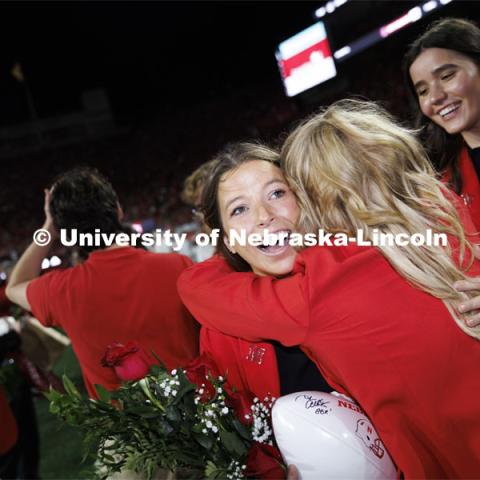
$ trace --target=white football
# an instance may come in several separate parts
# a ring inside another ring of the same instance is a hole
[[[301,480],[336,479],[379,480],[395,480],[397,476],[396,468],[386,449],[368,418],[358,405],[342,395],[311,391],[304,391],[283,396],[276,400],[272,410],[272,420],[275,437],[286,464],[293,464],[297,466]]]

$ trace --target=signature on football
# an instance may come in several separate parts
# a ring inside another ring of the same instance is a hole
[[[295,399],[295,401],[304,401],[304,407],[306,410],[315,409],[314,413],[318,415],[324,415],[328,414],[331,410],[329,406],[329,401],[322,398],[315,398],[311,395],[307,395],[303,394],[304,395],[298,395]]]

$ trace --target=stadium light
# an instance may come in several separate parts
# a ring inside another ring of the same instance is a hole
[[[315,11],[315,15],[317,18],[321,18],[326,15],[326,11],[325,7],[320,7]]]
[[[436,8],[437,6],[437,2],[434,0],[430,0],[423,5],[422,8],[425,13],[427,13]]]
[[[317,18],[321,18],[327,15],[328,14],[332,14],[335,10],[349,1],[350,0],[329,0],[324,6],[320,7],[316,10],[315,9],[314,16]]]
[[[362,36],[348,45],[342,47],[333,53],[335,59],[343,61],[347,58],[358,53],[375,44],[392,34],[419,20],[424,16],[428,15],[432,11],[449,3],[454,0],[430,0],[422,4],[414,7],[401,16],[376,30]]]
[[[345,46],[338,50],[334,53],[334,57],[337,59],[339,59],[351,53],[351,47],[349,46]]]

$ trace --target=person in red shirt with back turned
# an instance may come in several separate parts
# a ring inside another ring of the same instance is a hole
[[[22,255],[11,274],[6,293],[10,300],[30,311],[45,327],[62,327],[70,338],[74,350],[78,358],[89,395],[96,398],[95,383],[111,390],[119,387],[119,382],[113,370],[100,365],[107,346],[115,342],[125,344],[130,341],[136,342],[150,357],[151,362],[155,363],[152,350],[169,369],[182,366],[198,355],[198,326],[182,304],[176,291],[176,281],[181,272],[192,263],[188,258],[177,254],[154,254],[141,249],[115,243],[109,246],[102,239],[100,244],[85,248],[90,255],[85,262],[72,268],[54,271],[40,277],[41,263],[50,250],[49,245],[40,246],[33,242]],[[125,232],[120,222],[123,214],[116,194],[110,183],[95,169],[77,168],[62,174],[45,193],[45,222],[42,228],[55,238],[62,229],[76,229],[78,234],[99,232],[109,235]]]

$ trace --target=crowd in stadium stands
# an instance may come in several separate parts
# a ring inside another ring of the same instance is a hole
[[[43,212],[38,207],[43,191],[56,175],[76,165],[93,165],[109,178],[119,193],[129,223],[146,221],[155,228],[176,228],[191,221],[191,207],[184,205],[180,198],[183,182],[187,175],[204,162],[208,160],[226,143],[237,140],[258,139],[274,141],[296,121],[311,110],[345,96],[360,95],[370,99],[382,101],[389,110],[400,118],[406,118],[408,109],[405,92],[398,63],[386,68],[372,52],[371,67],[348,77],[347,88],[323,97],[319,102],[306,106],[285,97],[279,81],[273,88],[271,83],[261,86],[246,86],[242,89],[232,89],[229,94],[196,105],[163,112],[154,120],[123,130],[121,134],[93,142],[48,149],[35,153],[4,159],[3,188],[0,192],[0,216],[2,223],[0,234],[0,261],[9,257],[15,259],[27,246],[34,230],[39,227]]]

